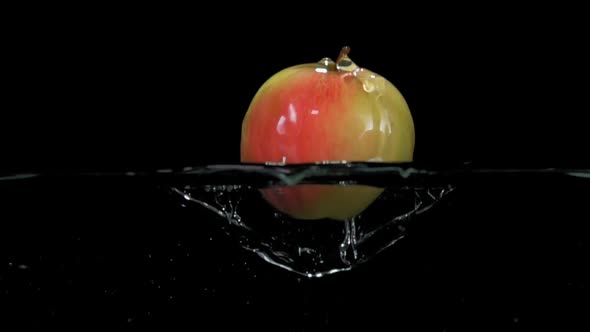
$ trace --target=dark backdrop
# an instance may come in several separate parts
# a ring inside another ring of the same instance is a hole
[[[443,18],[400,21],[398,16],[369,16],[363,19],[345,19],[335,15],[313,20],[311,15],[283,17],[277,14],[242,16],[245,21],[207,16],[204,12],[194,17],[160,17],[122,16],[117,19],[81,16],[45,21],[25,20],[9,25],[4,43],[3,80],[5,84],[3,135],[3,167],[11,169],[47,169],[173,167],[195,164],[238,162],[241,119],[258,87],[274,73],[288,66],[337,56],[341,47],[348,44],[352,48],[351,56],[358,64],[384,75],[402,91],[412,110],[416,126],[416,161],[424,162],[551,165],[571,165],[587,161],[585,113],[586,66],[581,23],[573,17],[559,21],[518,16],[466,15],[460,20]]]

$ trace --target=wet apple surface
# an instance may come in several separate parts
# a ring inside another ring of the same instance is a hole
[[[287,164],[348,161],[377,162],[412,162],[414,147],[414,125],[408,105],[399,90],[388,80],[376,73],[356,65],[348,56],[349,49],[345,47],[335,62],[327,57],[316,63],[300,64],[281,70],[266,81],[255,95],[243,119],[241,145],[241,161],[251,163],[283,163]],[[348,219],[365,209],[380,193],[382,189],[363,186],[309,186],[304,185],[288,188],[270,188],[262,192],[265,198],[279,210],[299,219],[319,219],[323,218]]]

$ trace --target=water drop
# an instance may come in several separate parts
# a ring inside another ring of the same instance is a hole
[[[366,79],[363,83],[363,88],[367,93],[371,93],[375,90],[375,86],[371,81],[367,80]]]

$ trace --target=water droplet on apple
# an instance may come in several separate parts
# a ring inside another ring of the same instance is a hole
[[[322,64],[327,67],[331,64],[335,63],[333,61],[333,60],[328,57],[325,57],[321,59],[318,63]]]
[[[370,80],[367,80],[363,81],[363,89],[368,93],[372,93],[375,89],[375,85]]]

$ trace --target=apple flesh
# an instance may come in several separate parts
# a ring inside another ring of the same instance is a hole
[[[270,77],[257,91],[243,119],[241,142],[241,161],[249,163],[279,163],[288,164],[330,162],[410,162],[413,158],[415,136],[413,120],[408,105],[399,90],[385,78],[367,69],[359,67],[348,57],[349,48],[344,48],[335,62],[327,57],[316,63],[300,64],[282,70]],[[384,189],[364,186],[314,185],[299,185],[288,187],[275,187],[262,190],[263,197],[277,209],[297,219],[348,219],[360,213],[376,199]]]

